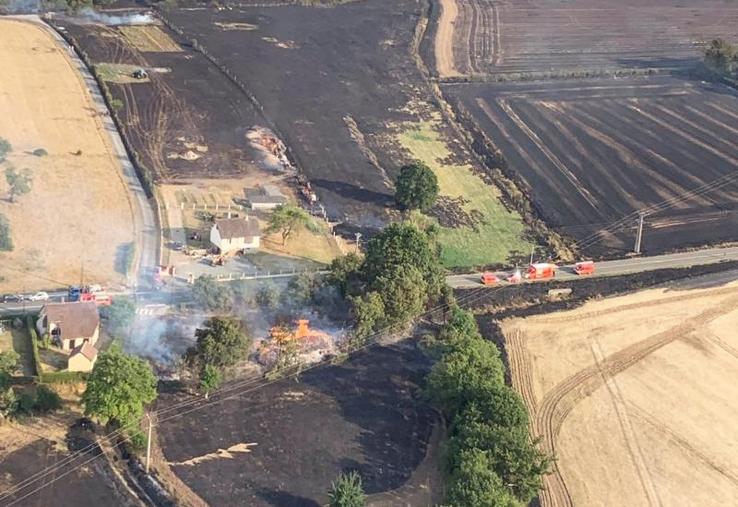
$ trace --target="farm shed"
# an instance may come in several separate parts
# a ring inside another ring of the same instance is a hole
[[[246,249],[254,249],[259,248],[260,242],[260,231],[258,221],[255,217],[247,217],[245,218],[235,218],[217,219],[211,229],[210,234],[210,240],[212,244],[219,248],[221,254],[226,254]]]
[[[99,335],[99,328],[100,320],[96,304],[92,302],[73,302],[69,303],[51,303],[44,306],[41,311],[36,325],[39,336],[51,335],[53,342],[63,350],[70,351],[86,343],[93,345],[97,342]]]
[[[92,370],[96,361],[98,354],[98,350],[88,342],[84,342],[83,344],[74,348],[71,353],[68,359],[68,371],[83,372],[88,372]]]
[[[287,203],[287,200],[283,193],[274,185],[260,185],[254,188],[245,188],[245,197],[251,208],[255,210],[270,210]]]

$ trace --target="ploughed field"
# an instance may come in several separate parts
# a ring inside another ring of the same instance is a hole
[[[379,227],[387,220],[386,205],[392,204],[393,180],[403,159],[379,137],[391,135],[390,125],[418,119],[419,111],[414,110],[413,100],[427,98],[428,92],[411,53],[414,32],[423,8],[422,4],[411,0],[377,0],[370,2],[349,3],[330,8],[319,8],[303,6],[239,7],[231,9],[163,9],[162,13],[238,78],[263,106],[265,114],[275,123],[298,164],[310,180],[330,215],[361,226]]]
[[[248,129],[263,122],[246,95],[200,53],[195,51],[165,27],[157,24],[137,26],[108,26],[90,23],[76,24],[63,19],[58,21],[104,77],[113,99],[119,102],[117,112],[123,124],[123,133],[136,152],[142,164],[152,172],[154,177],[167,180],[182,178],[230,177],[241,175],[254,167],[254,155],[245,136]],[[146,70],[149,78],[140,80],[130,77],[137,68]]]
[[[607,0],[576,0],[569,2],[554,0],[532,0],[509,2],[490,0],[441,0],[435,51],[436,68],[441,77],[495,73],[508,74],[513,78],[520,73],[562,73],[582,71],[629,69],[665,69],[692,66],[699,61],[701,46],[715,37],[736,38],[734,27],[738,24],[738,5],[727,0],[708,0],[697,2],[678,0],[629,0],[614,2]]]
[[[433,462],[425,477],[417,477],[417,470],[431,446],[429,440],[436,420],[432,410],[420,400],[419,388],[429,368],[429,361],[412,341],[401,345],[374,347],[338,365],[320,367],[301,374],[297,381],[290,378],[259,388],[244,388],[241,395],[162,422],[158,438],[170,469],[209,505],[235,505],[297,507],[326,505],[329,485],[341,471],[356,470],[361,473],[366,493],[379,500],[394,499],[394,505],[432,505],[438,503],[439,479]],[[163,408],[178,401],[177,395],[161,395],[158,404]],[[403,487],[394,496],[383,493]]]
[[[550,81],[527,83],[446,85],[443,92],[459,110],[469,112],[472,120],[503,153],[510,172],[518,177],[538,211],[551,227],[576,240],[576,246],[585,253],[596,256],[626,253],[634,247],[638,211],[646,212],[642,250],[650,254],[677,248],[736,239],[738,184],[738,92],[725,86],[665,77],[610,80]]]
[[[542,438],[542,447],[556,458],[551,474],[546,476],[540,498],[543,507],[618,505],[685,505],[718,506],[735,503],[738,493],[738,432],[735,421],[738,416],[738,399],[735,395],[734,380],[738,372],[738,339],[734,329],[738,325],[736,271],[731,271],[620,297],[590,302],[575,310],[507,320],[502,323],[513,386],[522,394],[531,416],[531,434]]]

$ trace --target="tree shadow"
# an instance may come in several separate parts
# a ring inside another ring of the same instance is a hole
[[[135,253],[135,246],[133,242],[127,242],[119,245],[116,250],[115,261],[115,271],[123,275],[127,275],[130,268],[133,262],[133,258]]]
[[[349,198],[358,201],[378,204],[386,207],[393,205],[393,196],[389,194],[363,188],[353,184],[337,181],[333,181],[322,179],[316,179],[311,181],[315,187],[324,189],[341,196],[345,198]]]
[[[311,499],[289,493],[285,491],[281,491],[265,488],[261,488],[256,491],[257,496],[276,507],[320,507],[319,503]]]

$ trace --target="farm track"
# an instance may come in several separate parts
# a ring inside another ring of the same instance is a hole
[[[593,393],[603,385],[607,379],[621,373],[651,354],[687,334],[732,311],[738,302],[738,297],[731,297],[720,304],[680,323],[664,331],[651,336],[608,356],[599,363],[583,369],[562,381],[544,395],[534,418],[534,435],[542,435],[546,453],[556,456],[556,441],[564,421],[580,401]],[[551,474],[545,478],[546,488],[540,493],[545,506],[572,506],[573,502],[557,462],[554,460]],[[725,291],[734,294],[738,289],[732,288]]]
[[[149,72],[150,85],[155,89],[156,99],[145,104],[139,104],[133,87],[139,84],[120,85],[120,89],[125,98],[124,103],[128,124],[131,128],[129,135],[135,135],[138,139],[137,145],[142,146],[148,158],[153,164],[153,169],[159,177],[166,178],[170,176],[163,148],[173,142],[175,136],[172,132],[173,116],[178,116],[186,129],[196,131],[198,127],[191,113],[182,100],[177,97],[176,93],[157,72]],[[114,41],[112,57],[114,63],[133,63],[144,68],[153,67],[141,52],[130,49],[120,33],[110,28],[105,28],[110,40]]]
[[[506,339],[505,344],[508,351],[508,356],[513,385],[522,396],[528,408],[529,413],[534,414],[537,410],[537,402],[533,390],[533,382],[530,366],[530,359],[527,351],[524,346],[521,336],[521,331],[518,329]],[[529,424],[533,423],[532,418]]]

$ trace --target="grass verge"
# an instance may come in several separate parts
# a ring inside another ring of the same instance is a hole
[[[500,202],[498,189],[484,182],[481,177],[474,173],[471,165],[447,162],[454,157],[438,130],[437,120],[406,124],[397,137],[398,142],[415,158],[427,164],[435,173],[439,182],[441,197],[448,197],[460,203],[461,211],[474,219],[474,226],[440,227],[439,240],[442,248],[441,257],[442,263],[449,268],[504,264],[512,257],[523,255],[531,250],[533,244],[525,238],[526,228],[520,216],[510,211]]]

